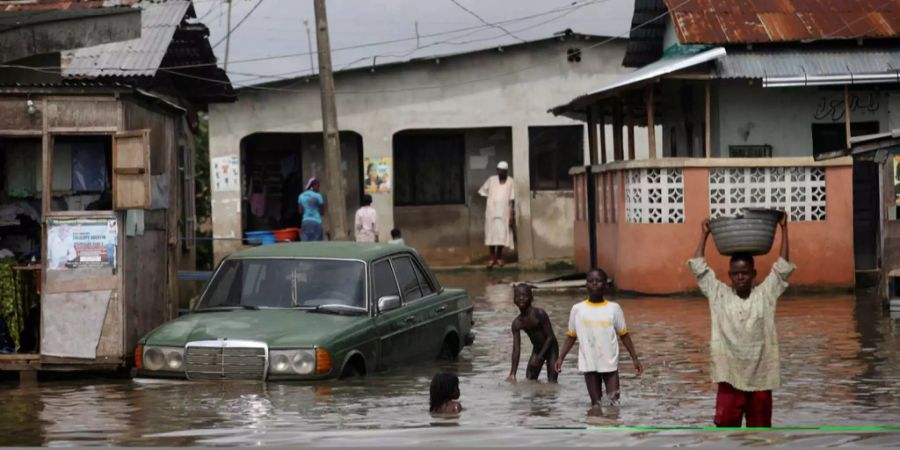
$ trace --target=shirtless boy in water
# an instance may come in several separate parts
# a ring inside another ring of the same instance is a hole
[[[533,351],[529,359],[526,371],[526,379],[531,380],[537,380],[543,365],[546,364],[548,381],[556,384],[558,376],[555,365],[559,352],[558,343],[553,332],[549,317],[544,310],[532,306],[533,299],[532,286],[525,284],[517,284],[514,288],[514,302],[521,312],[512,322],[513,346],[511,371],[506,381],[515,382],[520,356],[520,332],[524,331],[530,339],[533,346]]]

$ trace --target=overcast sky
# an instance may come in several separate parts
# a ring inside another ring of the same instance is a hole
[[[547,37],[566,28],[582,33],[611,36],[627,33],[631,19],[633,0],[454,0],[328,0],[327,4],[334,69],[371,64],[376,56],[378,63],[485,48]],[[232,0],[232,29],[258,4],[256,8],[231,35],[228,71],[233,82],[238,85],[253,84],[310,73],[309,43],[303,20],[308,20],[315,51],[315,35],[312,0]],[[220,65],[224,61],[227,9],[226,0],[193,0],[198,16],[211,30],[210,42],[214,45]],[[491,23],[499,23],[502,28],[486,25],[472,13]],[[391,40],[404,41],[380,45],[366,45]],[[279,57],[260,61],[240,61],[269,57]],[[416,40],[416,24],[420,38]]]

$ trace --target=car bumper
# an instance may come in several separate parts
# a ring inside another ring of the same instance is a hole
[[[464,345],[465,346],[472,346],[475,340],[475,334],[474,332],[470,332],[465,336]]]
[[[150,371],[143,369],[135,369],[132,374],[132,378],[163,379],[193,381],[316,381],[337,378],[333,371],[325,374],[307,375],[285,374],[268,374],[264,379],[228,378],[224,377],[220,379],[212,378],[204,378],[196,380],[190,379],[185,372],[180,372]]]

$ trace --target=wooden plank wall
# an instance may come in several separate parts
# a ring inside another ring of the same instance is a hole
[[[114,97],[107,96],[105,97],[49,97],[46,106],[47,125],[50,129],[59,128],[68,128],[86,131],[92,128],[115,128],[118,123],[119,106]]]
[[[33,116],[26,113],[26,103],[28,98],[24,96],[5,96],[0,98],[0,130],[6,131],[8,130],[17,132],[21,131],[30,130],[38,132],[42,131],[43,121],[43,112],[39,107]],[[39,100],[34,100],[37,107],[41,105]]]
[[[169,319],[169,308],[167,304],[170,298],[167,291],[167,256],[165,211],[145,211],[145,228],[143,236],[125,237],[123,270],[124,282],[124,291],[127,296],[124,300],[125,334],[125,342],[126,354],[131,354],[137,341],[145,334]]]
[[[882,230],[882,238],[880,243],[882,252],[882,276],[885,287],[885,293],[889,298],[892,293],[887,292],[889,280],[888,273],[900,270],[900,220],[890,220],[890,210],[897,207],[894,180],[893,155],[889,152],[886,161],[883,165],[882,179],[883,201],[881,226]]]
[[[178,219],[181,215],[180,184],[180,173],[178,169],[176,142],[177,124],[181,119],[181,115],[172,110],[164,109],[133,98],[123,99],[125,130],[150,129],[150,156],[151,174],[168,178],[169,190],[168,208],[164,210],[145,211],[145,236],[128,238],[126,240],[149,240],[160,247],[153,249],[155,258],[160,260],[153,262],[154,279],[163,294],[160,302],[140,290],[142,299],[131,295],[126,301],[126,317],[131,317],[130,311],[138,312],[134,323],[129,325],[132,330],[150,328],[159,324],[154,322],[163,318],[167,320],[177,316],[178,298],[177,272],[179,267],[181,254],[178,242]],[[133,345],[132,337],[131,333],[126,332],[129,342]],[[154,230],[152,236],[148,236],[151,224]],[[133,279],[130,275],[126,275],[126,282]],[[130,303],[142,303],[138,305],[128,306]],[[136,244],[137,247],[152,244]],[[128,288],[125,292],[135,292]]]

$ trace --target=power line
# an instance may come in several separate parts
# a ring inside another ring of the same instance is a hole
[[[431,43],[424,45],[417,45],[417,47],[409,51],[401,53],[392,53],[373,55],[362,57],[341,66],[340,70],[344,70],[356,64],[369,59],[373,59],[373,66],[375,58],[384,57],[404,58],[417,51],[441,45],[451,45],[456,46],[469,44],[479,42],[494,40],[505,36],[505,34],[462,41],[444,40]],[[542,26],[565,17],[581,8],[594,4],[606,2],[610,0],[598,0],[578,5],[578,2],[573,2],[570,6],[568,10],[563,10],[561,14],[544,21],[515,30],[514,33],[518,33]],[[478,33],[483,29],[479,29],[468,33],[454,37],[458,39]],[[297,75],[306,71],[295,72]]]
[[[524,67],[500,74],[458,82],[425,86],[418,86],[368,91],[360,90],[353,91],[347,90],[337,90],[336,94],[351,94],[355,95],[364,94],[380,94],[438,89],[462,86],[482,82],[513,75],[556,62],[551,60]],[[653,18],[628,30],[624,33],[608,38],[584,48],[582,51],[600,47],[620,38],[626,37],[632,32],[642,28],[674,12],[693,0],[684,0],[676,6]],[[265,86],[246,85],[235,87],[253,90],[292,93],[319,92],[318,88],[306,89],[284,88]],[[191,75],[164,69],[159,69],[176,75],[211,82],[223,84],[232,84],[228,82]],[[291,79],[279,80],[282,81],[291,81]]]
[[[342,90],[335,91],[339,94],[379,94],[438,89],[467,85],[482,82],[513,75],[556,62],[550,61],[534,64],[507,72],[495,75],[452,83],[378,90],[368,91],[360,90],[356,91]],[[158,70],[177,76],[220,84],[229,85],[240,88],[262,91],[290,93],[319,92],[318,88],[306,89],[286,88],[252,85],[240,85],[226,81],[179,72],[171,68],[160,67]],[[679,4],[659,15],[616,36],[609,37],[585,48],[581,52],[600,47],[620,38],[626,37],[632,32],[669,15],[693,0],[684,0]],[[27,69],[37,70],[37,68],[22,66],[16,66],[0,65],[0,67],[17,67]],[[293,78],[288,78],[275,81],[291,81]],[[47,73],[58,73],[58,69],[54,72]]]
[[[252,14],[258,7],[262,4],[263,0],[258,0],[248,12],[240,21],[227,31],[226,35],[214,44],[211,48],[215,48],[228,39],[234,31],[236,31]]]
[[[456,0],[449,0],[454,4],[469,14],[476,18],[484,24],[501,30],[507,35],[516,39],[522,42],[526,42],[525,40],[514,34],[501,25],[495,24],[487,21],[479,15],[473,11],[463,5]]]

